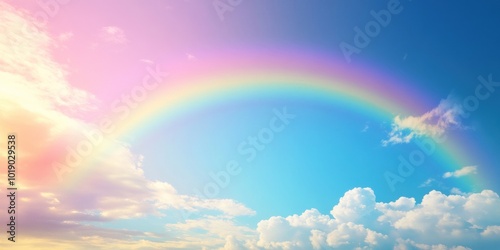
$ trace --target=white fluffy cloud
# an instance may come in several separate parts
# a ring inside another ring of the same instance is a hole
[[[392,144],[408,143],[413,139],[420,136],[440,137],[450,128],[461,128],[460,117],[463,113],[462,107],[450,97],[446,99],[441,101],[437,107],[426,113],[420,116],[411,116],[403,118],[398,115],[394,119],[392,126],[392,129],[389,133],[389,139],[381,141],[384,146]]]
[[[475,166],[467,166],[452,172],[446,172],[443,176],[443,178],[458,177],[459,177],[477,173],[477,167]]]
[[[375,196],[372,189],[367,188],[356,188],[349,191],[342,197],[337,205],[332,208],[331,214],[335,217],[337,221],[342,222],[356,222],[362,219],[364,215],[372,212],[375,207]]]
[[[500,198],[495,192],[488,190],[477,193],[458,195],[446,195],[437,191],[432,191],[423,197],[422,202],[417,204],[414,198],[401,197],[395,201],[386,203],[382,202],[375,202],[375,194],[371,188],[355,188],[346,192],[331,212],[332,216],[321,214],[317,209],[310,209],[299,215],[294,215],[286,217],[276,216],[259,222],[257,228],[258,240],[253,240],[246,239],[245,244],[246,249],[456,249],[490,249],[500,246],[500,212],[498,208],[500,204]],[[234,242],[236,238],[230,238]]]

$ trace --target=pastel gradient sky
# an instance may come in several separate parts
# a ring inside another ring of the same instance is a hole
[[[500,87],[500,35],[498,31],[500,4],[495,1],[482,2],[380,1],[217,0],[203,1],[190,0],[100,1],[59,0],[27,1],[0,0],[0,138],[15,133],[18,145],[17,189],[18,199],[16,243],[10,242],[6,232],[0,240],[0,248],[23,249],[494,249],[500,247],[499,127]],[[2,207],[6,207],[7,170],[1,172]],[[9,216],[4,208],[1,220],[7,224]],[[7,140],[0,139],[3,149]],[[6,150],[0,154],[6,160]]]

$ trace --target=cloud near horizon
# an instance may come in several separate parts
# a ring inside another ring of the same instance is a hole
[[[500,221],[500,212],[495,207],[500,205],[500,200],[498,195],[489,189],[479,193],[464,195],[446,195],[438,191],[432,191],[424,196],[421,203],[417,205],[414,198],[401,197],[396,201],[387,203],[375,202],[375,194],[371,188],[354,188],[346,193],[333,208],[330,216],[321,214],[317,209],[306,210],[303,214],[284,217],[276,216],[258,223],[259,240],[255,243],[259,247],[270,249],[357,249],[406,249],[410,248],[425,249],[464,249],[488,246],[499,241],[493,239],[494,235],[498,236],[498,225]]]

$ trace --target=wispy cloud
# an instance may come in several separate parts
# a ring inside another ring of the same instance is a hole
[[[101,28],[100,37],[101,37],[103,41],[114,44],[125,44],[129,41],[128,40],[123,29],[120,28],[115,26],[108,26]]]
[[[430,178],[428,179],[421,184],[420,183],[419,188],[428,187],[432,186],[434,182],[435,184],[436,180],[432,178]]]
[[[453,187],[450,191],[451,194],[463,195],[467,195],[467,193],[461,191],[459,188]]]
[[[152,65],[155,63],[151,60],[147,59],[140,59],[139,61],[146,64]]]
[[[198,60],[198,58],[192,54],[188,53],[186,53],[186,56],[189,61],[194,61]]]
[[[67,32],[59,34],[58,38],[60,42],[61,41],[67,41],[73,38],[74,36],[75,35],[71,32]]]
[[[460,116],[463,114],[462,108],[451,96],[446,99],[442,100],[437,107],[426,113],[420,116],[411,116],[403,118],[399,116],[395,117],[392,125],[392,129],[389,133],[389,138],[381,142],[385,146],[393,144],[408,143],[413,139],[417,137],[424,136],[438,137],[444,134],[448,129],[455,128],[461,128]]]
[[[466,166],[458,170],[451,172],[447,172],[443,174],[443,178],[458,177],[460,177],[472,174],[476,174],[477,172],[477,166]]]
[[[363,131],[363,133],[368,131],[370,127],[367,123],[361,131],[362,133]]]

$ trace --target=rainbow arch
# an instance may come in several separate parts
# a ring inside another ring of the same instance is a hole
[[[169,75],[130,115],[120,122],[117,130],[112,134],[112,138],[120,140],[129,135],[139,136],[152,130],[156,127],[174,120],[184,115],[202,110],[207,107],[230,104],[242,100],[275,95],[301,97],[310,100],[335,101],[344,104],[349,108],[392,121],[395,115],[418,115],[429,110],[427,95],[387,73],[382,73],[367,66],[349,65],[342,61],[327,57],[308,53],[284,52],[261,53],[248,51],[244,53],[231,51],[202,57],[194,62],[174,62],[168,69]],[[460,147],[455,140],[451,139],[440,145],[439,155],[449,163],[443,167],[443,171],[450,171],[471,163],[466,148]],[[478,175],[473,182],[478,183],[481,179]]]

